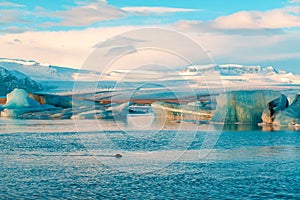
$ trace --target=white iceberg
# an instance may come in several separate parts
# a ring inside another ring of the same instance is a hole
[[[129,115],[129,106],[133,105],[133,103],[131,102],[126,102],[124,103],[123,103],[119,105],[113,105],[106,110],[107,112],[111,113],[111,116],[116,120],[126,120],[127,118],[128,113]]]
[[[7,100],[5,105],[3,105],[3,107],[8,109],[25,108],[36,108],[40,107],[40,104],[36,101],[28,96],[28,92],[22,89],[14,89],[11,93],[7,94]]]
[[[105,109],[93,109],[95,110],[84,111],[86,112],[81,112],[77,114],[72,115],[71,119],[104,119],[109,117],[109,116],[106,111]]]
[[[214,112],[211,108],[207,108],[201,104],[202,105],[192,104],[184,105],[173,103],[159,102],[155,102],[151,104],[151,107],[155,114],[155,117],[160,118],[165,118],[171,120],[188,120],[203,121],[207,121],[211,120],[212,117]]]
[[[55,107],[48,105],[41,105],[40,103],[33,99],[28,96],[28,92],[22,89],[14,89],[11,93],[7,94],[7,98],[6,102],[7,103],[2,106],[1,117],[21,118],[21,114],[22,115],[26,113],[35,112],[52,109]]]

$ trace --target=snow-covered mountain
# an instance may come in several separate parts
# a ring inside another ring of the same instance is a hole
[[[285,71],[277,70],[273,67],[271,66],[264,68],[260,66],[248,66],[236,64],[226,64],[218,65],[212,64],[210,65],[196,65],[187,67],[186,69],[182,71],[183,75],[184,73],[188,74],[188,72],[192,72],[193,73],[198,72],[202,72],[202,73],[211,71],[219,72],[221,76],[240,76],[244,74],[253,74],[266,75],[283,74],[287,73]]]
[[[1,67],[8,70],[13,70],[18,71],[29,76],[34,80],[44,81],[49,80],[53,80],[68,81],[73,80],[88,81],[95,80],[99,77],[99,73],[91,71],[74,69],[70,68],[54,66],[47,64],[38,63],[38,62],[32,60],[28,61],[19,59],[12,59],[0,58],[0,67]]]
[[[184,87],[184,83],[197,88],[207,88],[207,83],[211,87],[217,88],[221,86],[233,88],[247,88],[251,87],[258,88],[264,88],[271,85],[275,86],[282,85],[291,85],[300,84],[300,76],[298,75],[275,69],[274,67],[247,66],[236,64],[224,64],[196,65],[188,67],[184,70],[162,71],[158,69],[152,70],[114,70],[103,74],[99,82],[101,73],[97,72],[54,66],[47,64],[42,64],[32,60],[28,61],[17,59],[0,59],[0,67],[3,71],[1,77],[8,76],[3,74],[9,74],[11,80],[19,80],[21,76],[13,76],[19,71],[25,81],[19,81],[18,85],[32,85],[28,88],[36,89],[40,88],[37,83],[32,81],[37,81],[43,84],[44,88],[43,92],[50,93],[83,92],[98,90],[102,90],[102,88],[107,88],[107,82],[111,83],[109,88],[114,88],[116,83],[123,88],[138,88],[146,83],[160,83],[171,88]],[[3,94],[15,87],[18,81],[5,82],[10,85],[7,90],[2,86],[0,90],[6,90],[1,93]],[[126,86],[123,87],[124,82]]]
[[[300,84],[300,76],[296,74],[286,72],[282,70],[278,70],[271,66],[267,67],[255,66],[248,66],[236,64],[226,64],[218,65],[212,64],[210,65],[196,65],[187,67],[186,69],[180,72],[181,75],[190,79],[194,79],[194,77],[198,77],[202,75],[211,73],[218,74],[223,81],[224,84],[229,84],[244,83],[253,85],[280,84],[282,83],[287,84]]]
[[[25,89],[26,90],[30,92],[32,92],[42,90],[42,88],[43,88],[41,84],[33,80],[28,76],[20,72],[13,70],[8,70],[4,68],[0,67],[0,84],[1,82],[0,90],[0,94],[1,96],[5,95],[10,92],[15,88]]]

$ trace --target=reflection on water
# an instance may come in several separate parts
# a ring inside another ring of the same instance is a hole
[[[223,129],[225,131],[245,131],[258,130],[262,130],[262,127],[259,126],[255,124],[224,124]]]
[[[223,124],[204,122],[199,122],[192,120],[185,120],[181,121],[175,120],[171,120],[167,118],[156,118],[153,113],[150,114],[130,114],[123,120],[104,119],[84,120],[32,120],[12,119],[0,118],[0,134],[8,133],[29,132],[85,132],[107,130],[178,130],[192,130],[199,131],[197,130],[206,131],[259,131],[268,132],[284,130],[300,131],[300,126],[284,126],[284,127],[268,125],[246,124]]]

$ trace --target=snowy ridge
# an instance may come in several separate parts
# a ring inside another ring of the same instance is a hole
[[[216,65],[212,64],[210,65],[196,65],[187,67],[186,69],[180,72],[181,75],[189,78],[190,79],[200,76],[204,74],[215,73],[219,74],[220,78],[224,81],[223,83],[227,85],[232,85],[236,83],[242,83],[254,85],[279,84],[300,84],[300,76],[295,74],[286,72],[282,70],[278,70],[271,66],[267,67],[255,66],[248,66],[236,64],[228,64]]]
[[[55,66],[50,65],[46,63],[42,64],[32,60],[26,61],[27,60],[16,59],[12,59],[0,58],[0,67],[1,67],[8,70],[13,70],[18,71],[29,76],[33,79],[42,81],[47,80],[62,80],[69,81],[73,80],[88,81],[95,80],[99,77],[99,73],[91,71],[68,68]]]
[[[279,71],[275,69],[275,68],[271,66],[264,68],[260,66],[248,66],[237,64],[228,64],[216,65],[213,64],[209,65],[196,65],[187,67],[186,69],[181,72],[198,72],[215,71],[220,73],[220,75],[225,75],[223,76],[230,75],[234,75],[253,74],[272,75],[280,73],[283,74],[287,73],[284,71]]]

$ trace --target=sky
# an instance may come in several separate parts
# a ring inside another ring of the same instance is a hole
[[[300,0],[253,0],[249,1],[231,0],[153,0],[149,1],[133,0],[62,0],[58,1],[22,0],[0,0],[0,57],[33,60],[54,65],[77,68],[82,68],[96,50],[99,61],[93,61],[95,70],[98,70],[96,66],[111,61],[117,67],[145,65],[155,63],[179,67],[188,64],[177,60],[174,56],[188,58],[190,64],[199,64],[208,57],[213,62],[219,64],[234,63],[248,65],[271,66],[300,74]],[[156,48],[151,50],[144,50],[149,47]],[[191,41],[200,47],[193,45]],[[112,59],[118,58],[116,62]],[[170,53],[174,53],[173,58]]]

